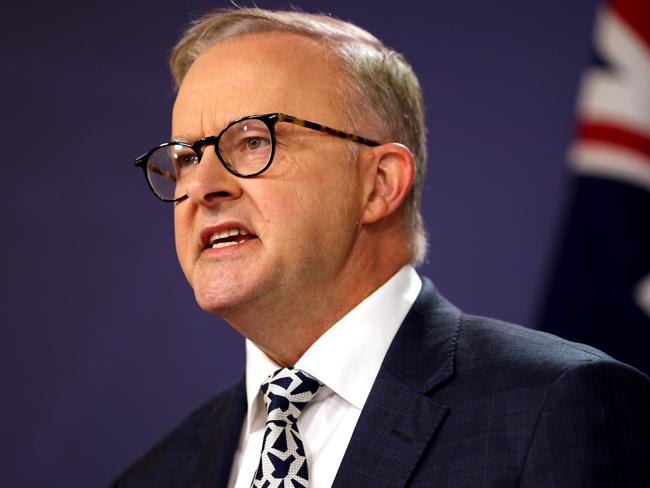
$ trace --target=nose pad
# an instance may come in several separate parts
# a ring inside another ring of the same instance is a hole
[[[241,192],[240,179],[229,172],[223,165],[217,156],[213,147],[206,147],[199,163],[189,178],[186,188],[186,192],[189,199],[194,202],[201,205],[213,205],[221,201],[229,199],[234,199],[240,196]]]

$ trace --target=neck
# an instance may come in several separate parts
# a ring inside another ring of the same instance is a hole
[[[301,307],[303,311],[299,316],[294,315],[286,316],[282,322],[282,326],[278,326],[278,322],[274,319],[273,324],[267,323],[261,328],[256,327],[256,331],[260,330],[271,331],[271,334],[258,334],[259,337],[248,337],[254,342],[275,362],[281,367],[294,365],[312,345],[330,328],[354,308],[391,278],[401,267],[395,269],[387,270],[382,274],[375,274],[372,280],[366,279],[361,283],[356,275],[354,279],[348,280],[342,277],[338,280],[341,287],[326,294],[321,292],[307,307]]]
[[[378,226],[366,226],[361,232],[357,244],[345,263],[331,276],[324,277],[317,282],[305,284],[298,290],[289,290],[256,300],[254,304],[245,304],[234,310],[222,310],[218,313],[237,331],[252,341],[281,367],[294,365],[319,337],[362,301],[385,283],[411,259],[410,250],[404,244],[403,233],[393,232],[387,233]]]
[[[235,329],[253,342],[281,367],[294,365],[319,337],[361,302],[391,278],[407,261],[389,267],[362,269],[339,275],[336,281],[336,286],[331,289],[318,289],[311,293],[306,289],[299,297],[293,296],[283,302],[274,297],[274,303],[268,303],[258,307],[247,307],[237,313],[221,315]]]

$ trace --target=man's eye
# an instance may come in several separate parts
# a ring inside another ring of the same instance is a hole
[[[254,150],[259,148],[262,146],[263,142],[260,138],[250,138],[246,141],[248,149]]]
[[[250,136],[252,137],[247,137],[242,140],[241,145],[242,150],[251,151],[258,151],[264,149],[270,145],[270,141],[266,138],[258,136]]]
[[[180,167],[184,166],[188,166],[196,163],[197,159],[196,154],[189,152],[185,152],[183,153],[175,153],[174,158],[175,164]]]

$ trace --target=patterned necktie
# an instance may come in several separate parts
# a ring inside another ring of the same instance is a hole
[[[267,419],[260,462],[252,483],[251,488],[305,488],[309,487],[308,468],[304,448],[296,422],[305,407],[313,398],[321,385],[316,379],[301,371],[293,368],[282,368],[273,373],[261,387],[267,411]]]

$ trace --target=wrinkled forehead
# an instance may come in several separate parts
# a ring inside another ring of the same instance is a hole
[[[180,86],[173,113],[173,132],[186,131],[213,133],[235,118],[247,115],[274,112],[283,112],[317,121],[326,125],[340,126],[345,117],[343,112],[345,106],[342,96],[342,72],[337,58],[323,42],[297,34],[272,32],[245,35],[217,43],[199,56],[190,68]]]

